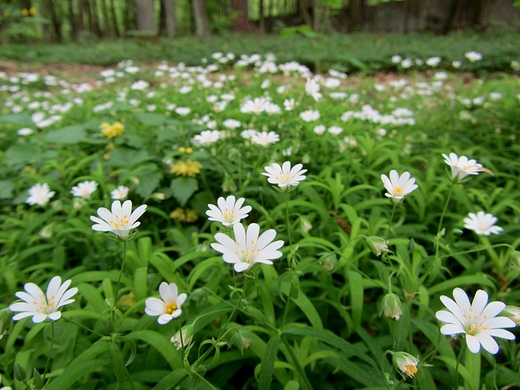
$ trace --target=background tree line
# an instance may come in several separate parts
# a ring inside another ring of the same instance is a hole
[[[471,28],[483,31],[495,22],[513,24],[519,20],[519,10],[513,7],[510,0],[1,0],[0,5],[0,27],[9,24],[10,12],[5,10],[36,10],[39,20],[40,37],[49,42],[61,42],[70,40],[85,41],[94,38],[112,38],[137,36],[156,37],[162,36],[169,37],[197,34],[200,38],[229,31],[241,33],[257,33],[261,35],[280,32],[284,30],[306,34],[336,32],[348,33],[355,31],[396,32],[406,32],[430,30],[444,35],[454,29]],[[29,18],[35,17],[34,13],[24,11],[23,15]]]

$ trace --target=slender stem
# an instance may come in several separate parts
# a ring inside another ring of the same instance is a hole
[[[292,267],[292,263],[294,263],[294,261],[292,251],[292,246],[291,229],[289,215],[289,194],[286,190],[285,194],[286,208],[286,221],[287,229],[289,244],[289,248],[288,265],[291,269]]]
[[[287,350],[289,354],[296,371],[299,375],[303,381],[304,387],[310,390],[314,389],[312,385],[309,381],[304,371],[294,353],[290,345],[284,336],[282,334],[281,339]]]
[[[112,321],[113,325],[115,322],[115,314],[119,291],[119,287],[122,277],[122,273],[123,275],[126,260],[127,250],[127,240],[123,241],[123,250],[122,261],[120,270],[116,284],[116,287],[114,295],[114,300],[111,313]]]
[[[47,373],[50,368],[51,361],[51,357],[53,348],[55,334],[54,327],[54,322],[51,322],[51,341],[49,350],[49,354],[47,362],[45,366],[45,368],[44,373],[42,378],[42,382],[45,382],[45,378]]]
[[[64,317],[62,317],[65,321],[73,324],[88,331],[101,337],[102,337],[106,336],[102,334],[81,324]]]
[[[459,367],[463,352],[464,352],[465,348],[465,343],[463,342],[459,352],[459,355],[457,356],[456,367],[456,384],[455,388],[458,389],[459,389]]]
[[[454,184],[452,183],[451,187],[450,185],[450,190],[440,218],[438,227],[437,232],[435,246],[435,257],[438,257],[438,253],[440,244],[440,236],[439,236],[442,229],[443,220],[449,203],[453,192]]]
[[[389,232],[392,224],[393,219],[397,205],[398,204],[394,202],[393,205],[391,216],[389,220],[389,222],[384,238],[385,240],[385,242],[388,237]]]

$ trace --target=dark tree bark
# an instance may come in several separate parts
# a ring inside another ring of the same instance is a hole
[[[47,4],[49,8],[51,19],[51,24],[54,37],[57,42],[62,42],[63,40],[62,32],[61,30],[62,22],[60,19],[60,13],[58,8],[59,6],[55,1],[51,0],[47,3]]]
[[[448,6],[448,14],[446,18],[443,26],[441,32],[442,35],[447,35],[451,30],[455,22],[457,15],[458,11],[463,4],[463,0],[451,0]]]
[[[236,14],[236,17],[233,22],[232,31],[240,33],[248,33],[253,31],[253,26],[249,19],[248,12],[248,0],[231,0],[231,6],[232,12]]]
[[[264,0],[259,0],[259,35],[262,37],[264,37],[266,32],[265,22],[264,5]]]
[[[138,31],[153,35],[157,34],[157,24],[156,20],[154,7],[153,0],[133,0],[135,12],[137,28]]]
[[[103,36],[106,38],[112,38],[113,36],[112,30],[110,24],[111,24],[110,20],[110,16],[108,8],[107,1],[103,0],[101,2],[101,10],[102,8],[101,16],[103,27]]]
[[[174,0],[161,0],[161,33],[162,31],[166,37],[172,37],[176,35],[177,25],[175,6]]]
[[[102,32],[100,23],[99,14],[97,8],[97,0],[90,0],[91,14],[91,16],[93,20],[93,28],[94,28],[92,32],[98,37],[102,37]],[[104,1],[106,0],[102,0],[100,1]]]
[[[116,10],[114,2],[114,0],[110,0],[110,4],[112,21],[113,26],[115,35],[116,37],[120,37],[121,35],[118,25]]]
[[[70,27],[71,25],[71,37],[74,41],[78,39],[79,31],[78,14],[75,9],[75,5],[74,0],[69,0],[69,14],[68,12]]]
[[[209,24],[209,18],[207,12],[207,5],[206,0],[192,0],[192,5],[193,13],[195,24],[196,35],[201,38],[208,37],[211,35]]]

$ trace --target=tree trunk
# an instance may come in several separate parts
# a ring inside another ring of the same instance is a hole
[[[259,35],[262,37],[264,37],[266,32],[265,24],[264,5],[264,0],[259,0]]]
[[[153,0],[133,0],[136,18],[137,30],[144,33],[152,35],[157,35],[157,25],[156,20]]]
[[[175,36],[177,27],[177,22],[176,17],[174,0],[161,0],[161,10],[163,14],[164,20],[164,32],[167,37],[171,37]]]
[[[115,7],[114,0],[111,0],[110,3],[111,13],[112,19],[112,23],[114,27],[114,32],[116,37],[120,37],[121,35],[118,25],[117,20],[116,8]]]
[[[71,26],[71,37],[74,41],[78,39],[79,30],[79,26],[77,14],[79,14],[75,11],[75,7],[74,0],[69,0],[69,22]]]
[[[459,9],[463,2],[462,0],[451,0],[448,10],[448,14],[446,18],[443,26],[441,32],[442,35],[447,35],[450,31],[453,26],[454,25],[457,14],[458,9]]]
[[[249,33],[254,29],[249,19],[248,12],[248,1],[244,0],[231,0],[231,7],[233,12],[236,16],[233,22],[232,31],[240,33]]]
[[[195,23],[196,35],[202,38],[211,36],[209,25],[209,20],[207,12],[207,5],[206,0],[192,0],[192,4],[194,19]]]
[[[101,3],[102,12],[101,14],[103,25],[103,34],[105,38],[111,38],[113,37],[112,30],[110,24],[110,16],[108,8],[107,1],[106,0],[102,0]]]
[[[97,37],[101,37],[102,35],[99,17],[97,4],[97,0],[90,0],[91,2],[91,15],[93,22],[92,26],[94,27],[93,31],[92,31]],[[106,0],[102,0],[100,1],[104,1]]]

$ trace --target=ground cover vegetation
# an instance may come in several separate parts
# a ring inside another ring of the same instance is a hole
[[[374,76],[348,75],[340,68],[317,74],[298,62],[281,61],[273,54],[214,52],[199,66],[165,62],[148,65],[126,60],[93,74],[72,77],[25,71],[0,73],[1,114],[0,219],[0,339],[2,383],[6,388],[87,389],[192,389],[301,389],[364,388],[368,389],[507,388],[519,386],[520,355],[515,339],[520,318],[520,295],[516,283],[520,272],[518,124],[520,86],[514,74],[479,75],[471,72],[480,61],[495,61],[470,46],[448,61],[438,56],[418,57],[394,51],[386,60],[402,72]]]

